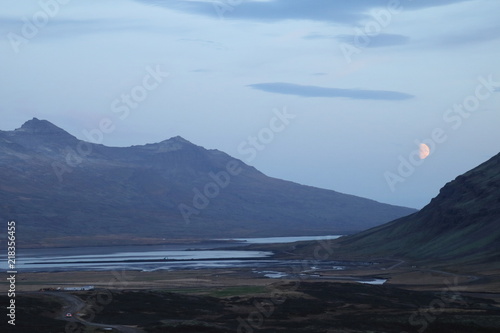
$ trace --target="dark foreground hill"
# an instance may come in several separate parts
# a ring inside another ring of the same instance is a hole
[[[338,251],[353,256],[377,256],[381,257],[388,256],[440,263],[455,264],[480,264],[487,265],[492,269],[499,268],[500,260],[500,153],[486,162],[458,177],[444,186],[440,191],[439,195],[420,211],[411,215],[349,237],[343,237],[336,242],[339,247]]]
[[[115,148],[81,141],[49,122],[34,118],[15,131],[0,131],[0,220],[16,220],[18,243],[24,246],[122,244],[156,242],[166,239],[191,239],[228,237],[333,234],[366,229],[414,212],[412,209],[383,204],[367,199],[272,178],[218,150],[208,150],[177,137],[157,143],[123,148]]]
[[[170,332],[222,333],[278,332],[297,333],[324,332],[331,333],[350,332],[354,333],[377,332],[393,333],[412,332],[441,333],[497,333],[500,327],[499,309],[494,301],[470,296],[450,294],[439,292],[421,292],[398,289],[390,286],[372,286],[357,284],[303,281],[299,283],[293,282],[278,282],[268,286],[248,286],[189,289],[189,294],[173,293],[166,290],[98,290],[68,294],[64,292],[24,293],[17,296],[16,329],[7,332],[25,333],[78,332],[90,331],[97,332],[108,332],[96,329],[95,323],[117,328],[111,332],[134,332],[138,331],[152,333]],[[80,320],[69,320],[63,317],[70,305],[68,299],[85,300],[89,307],[80,311]],[[103,305],[99,302],[105,293],[110,302]],[[6,320],[0,323],[0,329],[9,326]],[[0,301],[8,302],[7,295],[0,295]],[[69,321],[55,320],[62,317]]]

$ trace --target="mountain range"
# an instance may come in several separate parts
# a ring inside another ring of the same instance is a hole
[[[17,221],[18,245],[26,247],[160,243],[175,239],[194,239],[338,234],[364,230],[415,212],[414,209],[390,205],[355,196],[317,188],[269,177],[243,162],[217,150],[207,150],[178,136],[158,143],[125,147],[110,147],[80,140],[48,121],[34,118],[13,131],[0,131],[0,219]]]

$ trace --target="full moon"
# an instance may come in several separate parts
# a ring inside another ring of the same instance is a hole
[[[430,153],[430,148],[425,144],[421,143],[419,146],[419,155],[420,159],[425,159]]]

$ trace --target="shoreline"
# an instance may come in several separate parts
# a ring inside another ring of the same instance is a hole
[[[473,279],[467,276],[455,275],[445,272],[438,272],[424,269],[416,270],[406,267],[390,270],[382,269],[391,263],[380,264],[376,266],[368,267],[353,266],[343,270],[327,270],[321,269],[314,271],[302,270],[298,264],[288,266],[275,266],[246,268],[238,267],[209,268],[197,269],[161,269],[149,271],[128,269],[104,270],[55,271],[47,272],[19,272],[17,286],[19,291],[37,291],[41,288],[63,286],[75,287],[93,285],[97,288],[124,289],[176,289],[211,288],[244,285],[265,285],[290,281],[300,281],[338,283],[356,283],[361,280],[366,281],[380,279],[386,280],[384,285],[410,290],[433,291],[440,291],[447,287],[460,292],[496,294],[500,293],[499,271]],[[277,278],[266,277],[265,274],[277,274]],[[2,281],[0,285],[6,285]]]

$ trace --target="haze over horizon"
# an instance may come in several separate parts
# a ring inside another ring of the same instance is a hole
[[[226,152],[270,176],[397,205],[420,208],[428,203],[445,183],[485,161],[500,151],[499,111],[500,69],[497,65],[500,46],[499,2],[483,0],[411,1],[312,1],[290,0],[200,1],[132,0],[73,1],[51,0],[22,2],[10,0],[2,2],[0,52],[2,64],[0,130],[13,130],[34,117],[47,120],[83,140],[93,141],[109,146],[127,146],[158,142],[178,135],[197,145]],[[430,155],[424,160],[417,160],[414,153],[421,142],[430,144]],[[90,135],[97,130],[103,133],[102,138]],[[389,172],[393,183],[386,181]]]

